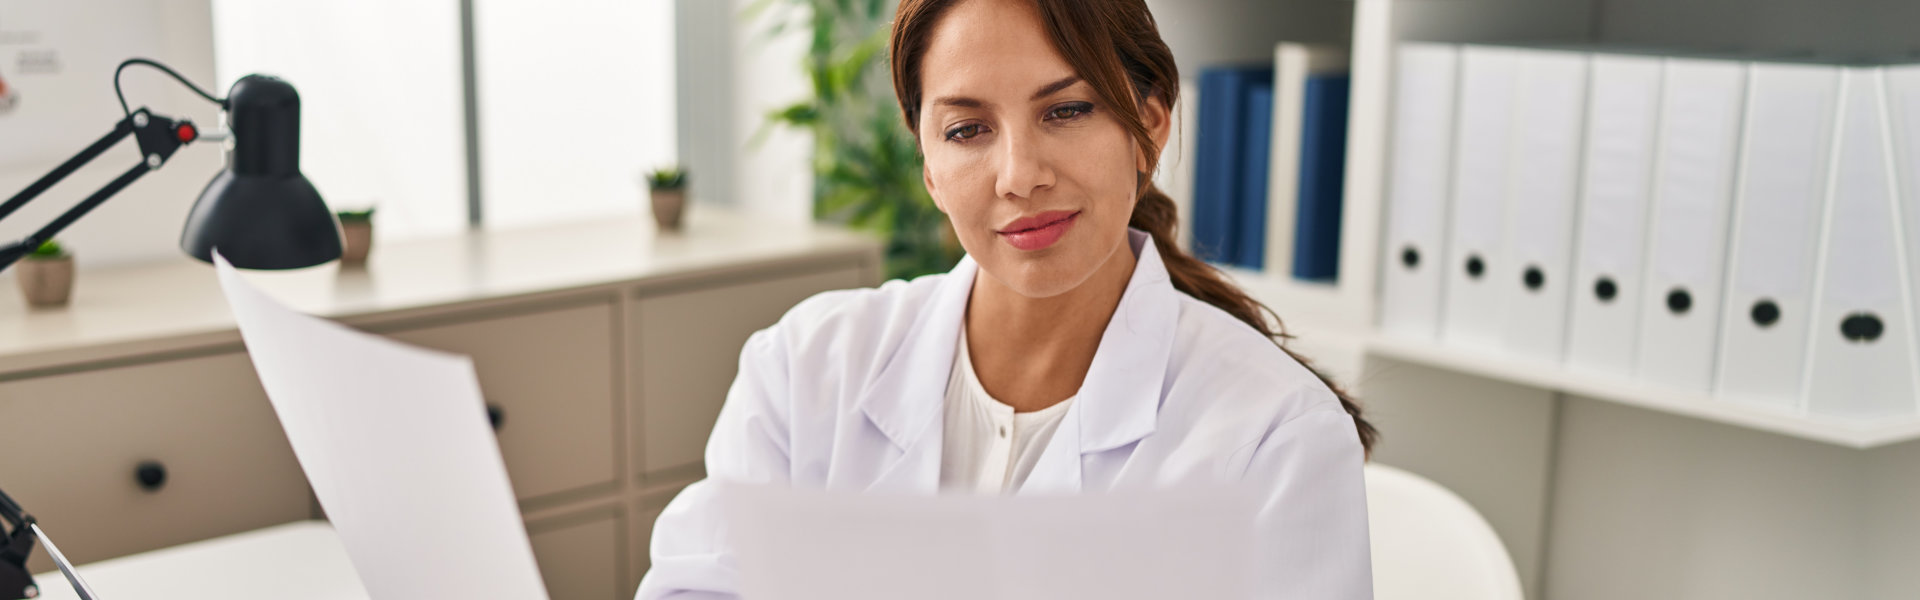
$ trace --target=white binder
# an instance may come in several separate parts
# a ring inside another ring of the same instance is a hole
[[[1749,96],[1734,210],[1717,386],[1719,395],[1742,402],[1797,410],[1804,379],[1820,226],[1830,175],[1832,145],[1841,70],[1831,65],[1756,63],[1750,69]]]
[[[1658,57],[1598,54],[1592,59],[1582,191],[1571,293],[1571,306],[1566,363],[1570,369],[1626,376],[1632,374],[1641,295],[1641,275],[1660,101],[1662,63]]]
[[[1881,69],[1852,67],[1845,72],[1829,194],[1813,314],[1806,406],[1812,414],[1867,419],[1916,414],[1913,340],[1907,274],[1903,268],[1901,230]]]
[[[1671,58],[1665,60],[1660,105],[1661,123],[1656,135],[1656,159],[1647,232],[1647,254],[1642,273],[1641,314],[1634,371],[1637,378],[1687,389],[1707,391],[1712,383],[1728,221],[1745,95],[1746,72],[1742,62]]]
[[[1435,339],[1439,329],[1443,272],[1447,267],[1445,240],[1455,107],[1458,49],[1453,45],[1408,43],[1398,48],[1386,233],[1384,241],[1381,281],[1381,329],[1387,333],[1423,339]]]
[[[1504,350],[1516,356],[1559,363],[1565,350],[1574,217],[1580,185],[1583,128],[1586,109],[1589,55],[1581,52],[1523,49],[1518,64],[1509,178],[1504,201],[1504,241],[1492,272],[1502,297],[1499,309],[1504,331]]]
[[[1448,344],[1494,349],[1502,347],[1505,325],[1500,304],[1508,266],[1498,263],[1503,243],[1503,206],[1511,165],[1512,116],[1522,50],[1501,47],[1463,46],[1460,55],[1451,204],[1443,280],[1442,339]]]
[[[1888,67],[1884,73],[1889,126],[1892,135],[1895,178],[1898,190],[1900,221],[1903,226],[1906,286],[1910,312],[1916,322],[1908,333],[1915,341],[1915,388],[1920,391],[1920,65]],[[1920,394],[1916,394],[1916,402],[1920,402]]]

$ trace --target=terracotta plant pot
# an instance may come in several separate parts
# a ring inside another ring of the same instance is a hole
[[[666,231],[679,231],[685,210],[685,196],[684,189],[656,189],[651,191],[652,212],[659,229]]]
[[[30,307],[59,307],[69,303],[74,280],[74,259],[70,256],[54,259],[28,258],[17,262],[13,271],[23,294]]]
[[[373,228],[370,221],[346,221],[341,223],[341,227],[344,243],[341,261],[343,265],[355,266],[364,265],[368,257],[373,239]]]

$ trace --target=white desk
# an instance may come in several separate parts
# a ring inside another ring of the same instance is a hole
[[[78,571],[101,600],[255,600],[263,597],[284,600],[365,600],[369,598],[333,529],[325,521],[302,521],[78,566]],[[60,571],[34,575],[42,593],[41,600],[74,600],[78,597]],[[58,532],[49,532],[58,543]]]

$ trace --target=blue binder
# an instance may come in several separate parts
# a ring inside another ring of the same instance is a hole
[[[1350,75],[1342,74],[1310,75],[1306,81],[1299,173],[1292,273],[1296,279],[1331,282],[1337,277],[1340,245],[1350,83]]]
[[[1269,80],[1250,82],[1246,88],[1243,109],[1243,126],[1239,128],[1241,143],[1238,159],[1239,183],[1236,199],[1238,205],[1236,250],[1230,263],[1256,270],[1263,268],[1264,264],[1269,204],[1269,184],[1274,102],[1274,84]]]
[[[1197,140],[1195,146],[1193,213],[1191,220],[1193,251],[1201,259],[1218,263],[1237,263],[1240,249],[1238,223],[1244,216],[1238,199],[1243,161],[1238,156],[1242,151],[1248,88],[1251,84],[1264,83],[1271,89],[1272,68],[1221,67],[1204,70],[1201,74]]]

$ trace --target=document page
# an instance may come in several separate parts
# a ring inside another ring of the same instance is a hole
[[[737,550],[744,594],[749,600],[1010,600],[1080,598],[1111,600],[1163,600],[1171,598],[1249,599],[1258,558],[1254,535],[1255,504],[1249,495],[1230,488],[1204,488],[1063,496],[1005,496],[971,495],[920,496],[837,493],[764,486],[724,485],[720,493],[732,543]]]
[[[546,595],[490,423],[470,358],[411,347],[290,310],[249,284],[224,258],[216,257],[218,275],[256,370],[298,459],[372,600],[461,599],[545,599]]]

